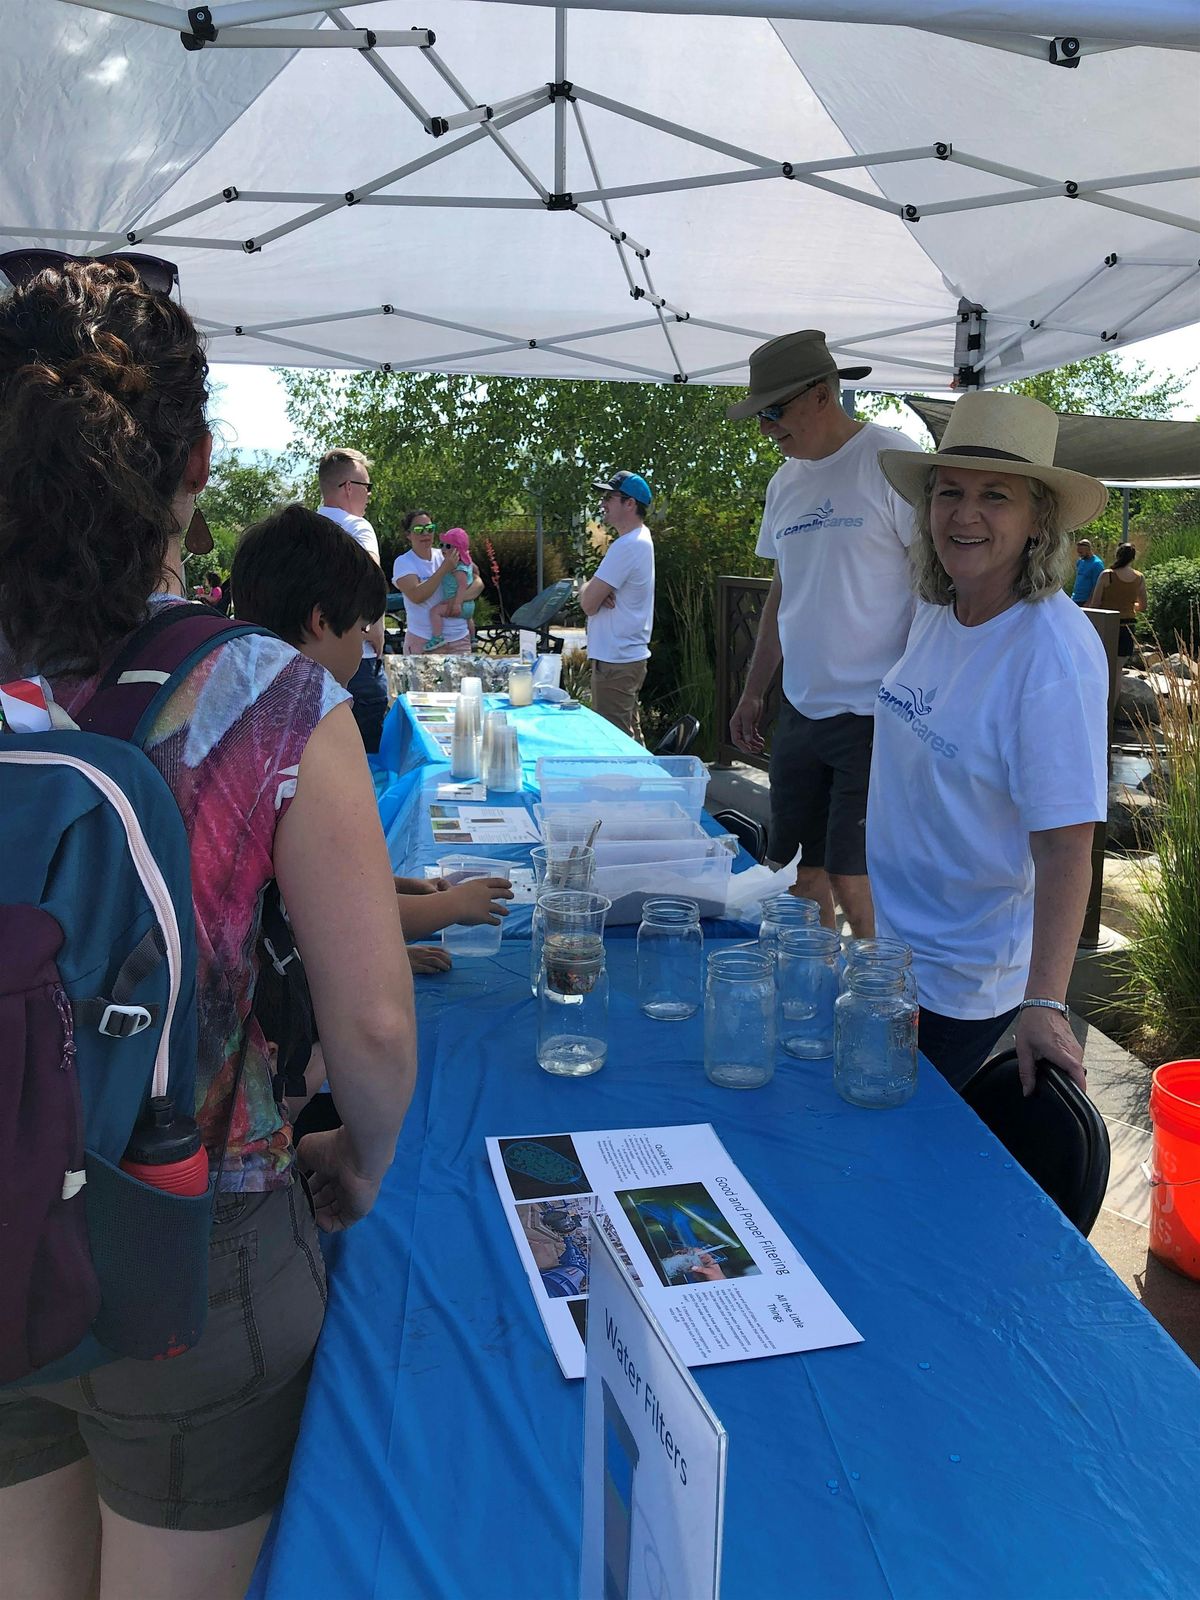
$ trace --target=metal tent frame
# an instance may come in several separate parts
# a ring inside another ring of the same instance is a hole
[[[153,202],[118,228],[64,228],[50,218],[0,222],[0,236],[80,246],[92,255],[124,247],[261,255],[280,242],[352,208],[418,207],[538,211],[561,217],[564,228],[584,223],[611,242],[638,316],[550,333],[480,324],[394,303],[314,307],[309,314],[240,321],[199,316],[200,325],[224,346],[217,359],[238,359],[236,344],[245,338],[286,360],[388,372],[394,364],[295,333],[390,317],[464,336],[462,348],[402,362],[404,370],[476,368],[534,348],[553,356],[557,371],[577,362],[612,376],[666,383],[739,381],[751,348],[780,330],[709,319],[670,293],[671,256],[650,270],[650,246],[621,227],[616,210],[624,200],[743,184],[796,184],[895,216],[911,231],[930,217],[1065,199],[1159,223],[1179,248],[1130,258],[1114,250],[1087,266],[1075,282],[1015,314],[994,312],[964,299],[944,316],[873,327],[830,340],[838,357],[888,366],[895,377],[879,387],[971,387],[1012,375],[997,363],[1039,330],[1068,335],[1088,353],[1144,337],[1143,319],[1170,301],[1181,309],[1176,325],[1200,315],[1200,216],[1159,208],[1129,194],[1200,178],[1200,166],[1071,176],[1011,166],[944,142],[803,161],[741,146],[605,95],[570,75],[567,7],[554,6],[554,76],[496,104],[482,103],[451,69],[430,29],[379,32],[356,26],[344,7],[316,15],[297,4],[248,1],[185,10],[153,0],[65,0],[70,4],[179,34],[181,51],[354,52],[391,93],[399,116],[415,119],[434,143],[427,153],[343,190],[242,188],[233,170],[226,185],[171,214],[157,215]],[[591,119],[600,114],[622,119],[733,163],[724,170],[606,186],[591,135]],[[1149,42],[1104,33],[1043,39],[1020,25],[1041,8],[1030,0],[1006,8],[1012,27],[962,32],[938,22],[936,6],[913,6],[904,25],[1046,62],[1046,67],[1087,71],[1089,59]],[[406,181],[487,140],[520,177],[520,195],[432,194],[404,189]],[[553,120],[553,170],[536,171],[505,136],[508,130],[540,114]],[[739,341],[735,358],[688,369],[677,331],[686,322]],[[258,231],[232,226],[218,236],[179,230],[181,225],[228,207],[230,219],[278,206],[300,208],[297,214]],[[951,166],[998,181],[958,198],[923,198],[923,176],[933,166]],[[898,353],[894,341],[939,328],[955,343],[953,365]],[[772,14],[870,21],[885,14],[881,4],[844,5],[771,5]],[[1105,326],[1089,309],[1087,290],[1112,273],[1127,281],[1121,316]],[[840,181],[838,173],[869,182],[871,173],[901,165],[912,173],[912,199],[898,204],[877,190]],[[629,360],[582,347],[621,334],[651,335],[662,355]],[[412,85],[416,67],[432,71],[451,103],[432,111]],[[568,188],[568,125],[585,155],[587,187]],[[762,14],[745,0],[687,0],[687,11]],[[1182,22],[1149,30],[1170,48],[1200,49]],[[632,8],[674,12],[675,0]],[[303,16],[308,26],[272,27]],[[384,53],[401,52],[402,71]]]

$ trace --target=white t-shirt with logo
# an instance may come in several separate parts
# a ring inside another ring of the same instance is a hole
[[[777,623],[783,655],[783,690],[790,703],[806,717],[820,719],[847,713],[870,716],[881,677],[902,652],[914,609],[906,553],[913,535],[913,510],[887,483],[877,461],[883,449],[919,450],[914,441],[893,430],[866,423],[835,454],[817,461],[786,459],[769,483],[756,554],[774,560],[782,589]]]
[[[429,639],[440,633],[446,641],[455,641],[469,636],[468,621],[462,617],[444,616],[440,628],[430,614],[430,607],[444,598],[439,587],[424,605],[404,596],[407,630],[417,638]],[[411,550],[397,557],[392,569],[392,583],[398,587],[401,576],[414,575],[421,582],[428,580],[441,565],[443,558],[440,552],[424,560]]]
[[[911,944],[920,1002],[938,1013],[965,1019],[991,1018],[1017,1005],[1024,996],[1032,941],[1034,875],[1029,833],[1101,820],[1107,815],[1107,664],[1093,625],[1061,591],[1042,601],[1018,603],[984,624],[964,628],[949,606],[919,605],[906,650],[878,688],[867,819],[867,862],[879,933]]]
[[[359,544],[363,547],[376,563],[380,565],[380,552],[378,539],[372,524],[368,520],[341,509],[322,504],[318,509],[319,514],[336,523]],[[376,660],[376,653],[370,644],[364,641],[362,648],[362,658]]]
[[[614,539],[601,561],[595,575],[613,588],[615,599],[613,607],[603,607],[587,620],[587,651],[590,659],[608,663],[638,662],[648,659],[653,619],[655,583],[655,562],[652,536],[643,524]]]

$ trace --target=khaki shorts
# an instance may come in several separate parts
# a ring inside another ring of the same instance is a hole
[[[593,659],[591,663],[591,709],[637,740],[642,743],[638,701],[638,696],[647,675],[648,664],[646,660],[620,663],[609,663]]]
[[[316,1231],[303,1190],[296,1180],[283,1189],[221,1196],[217,1202],[209,1256],[209,1317],[199,1345],[182,1356],[155,1362],[119,1360],[71,1381],[0,1392],[0,1491],[90,1456],[102,1501],[128,1520],[160,1528],[207,1531],[238,1526],[270,1511],[282,1497],[304,1402],[312,1356],[325,1311],[325,1274]]]

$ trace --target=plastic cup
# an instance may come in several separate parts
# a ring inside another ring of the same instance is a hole
[[[502,926],[484,923],[478,925],[452,924],[443,929],[441,937],[443,946],[454,957],[470,959],[494,957],[501,950]],[[476,856],[454,855],[441,858],[438,863],[440,875],[452,885],[473,879],[495,877],[511,881],[512,862]]]

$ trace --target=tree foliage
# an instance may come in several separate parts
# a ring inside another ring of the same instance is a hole
[[[382,536],[394,529],[407,508],[424,507],[444,526],[461,522],[469,532],[532,528],[539,499],[546,529],[577,529],[596,506],[592,479],[623,467],[645,474],[664,513],[677,498],[713,498],[757,507],[779,459],[753,423],[728,423],[724,409],[737,392],[704,387],[408,373],[339,375],[312,371],[283,371],[289,416],[297,432],[297,457],[310,471],[324,449],[339,444],[361,449],[374,460],[371,517]]]
[[[214,456],[209,482],[199,503],[215,540],[211,564],[227,572],[241,531],[279,507],[299,497],[299,491],[285,466],[263,450],[246,459],[234,450]]]

